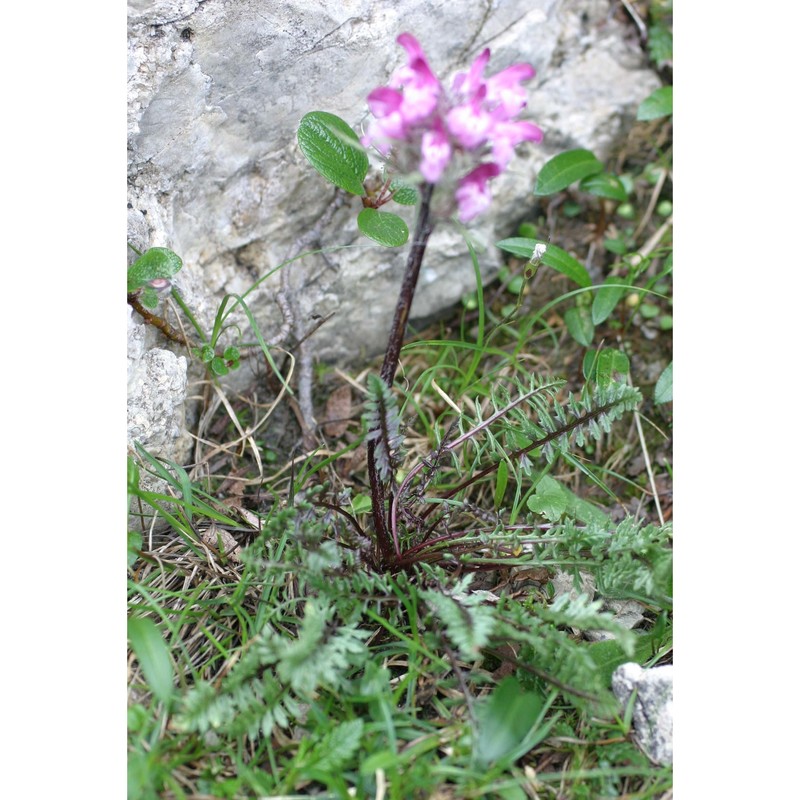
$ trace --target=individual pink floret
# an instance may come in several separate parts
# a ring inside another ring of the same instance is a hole
[[[438,183],[451,158],[452,150],[449,139],[444,131],[439,127],[423,134],[421,144],[422,160],[420,164],[420,171],[427,182],[432,183]]]
[[[472,171],[460,181],[455,191],[455,198],[457,202],[459,211],[459,219],[464,223],[468,222],[486,210],[491,205],[491,194],[488,184],[488,180],[500,174],[501,170],[499,166],[491,162],[482,164]]]

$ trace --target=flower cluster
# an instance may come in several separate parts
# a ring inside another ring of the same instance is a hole
[[[446,92],[428,64],[419,42],[411,34],[403,33],[396,40],[408,53],[408,63],[394,72],[387,86],[377,88],[369,94],[367,101],[374,118],[361,142],[366,146],[372,145],[386,157],[399,141],[405,143],[401,148],[413,152],[414,166],[428,183],[439,183],[457,153],[468,154],[470,171],[460,179],[454,193],[461,221],[466,223],[487,209],[491,201],[488,181],[502,172],[511,160],[515,146],[524,141],[540,142],[543,137],[542,130],[532,123],[514,119],[526,104],[525,91],[521,84],[535,75],[533,67],[527,64],[515,64],[488,78],[483,77],[490,55],[486,48],[475,60],[468,71],[455,75],[450,92]],[[481,162],[486,153],[492,160]]]

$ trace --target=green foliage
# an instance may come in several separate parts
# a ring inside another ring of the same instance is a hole
[[[376,441],[376,462],[381,480],[387,482],[392,480],[399,464],[400,447],[404,438],[400,429],[400,419],[396,396],[379,376],[369,375],[367,381],[369,394],[365,407],[364,422],[367,441]]]
[[[668,116],[672,114],[673,97],[673,86],[664,86],[657,89],[641,103],[637,111],[637,120],[646,121]]]
[[[380,244],[389,247],[397,247],[405,244],[409,235],[409,230],[404,220],[395,214],[384,212],[371,208],[364,208],[359,214],[357,220],[358,226],[362,233]]]
[[[150,619],[139,617],[128,617],[128,639],[145,675],[148,684],[157,698],[162,702],[168,705],[173,697],[173,668],[166,645],[157,627]]]
[[[672,361],[667,367],[666,367],[657,380],[654,392],[654,396],[656,404],[661,404],[672,401]]]
[[[315,111],[305,115],[301,121],[297,133],[299,147],[308,161],[321,176],[337,187],[362,198],[364,206],[357,218],[358,229],[366,236],[381,245],[388,247],[399,247],[407,242],[409,235],[408,227],[402,218],[390,212],[379,211],[378,207],[391,200],[401,205],[412,206],[419,202],[419,193],[416,188],[397,179],[386,182],[377,195],[365,189],[365,180],[369,167],[367,155],[354,132],[343,119],[327,112]]]
[[[673,58],[672,11],[672,0],[654,0],[649,3],[648,38],[647,45],[650,57],[658,68],[671,63]]]
[[[508,677],[502,681],[480,705],[477,712],[478,722],[478,733],[474,750],[476,763],[481,769],[493,765],[510,766],[547,736],[557,717],[552,718],[547,724],[543,724],[543,713],[546,709],[545,699],[538,690],[525,691],[514,677]]]
[[[612,381],[622,379],[630,373],[630,361],[626,353],[620,350],[611,348],[604,348],[597,350],[590,348],[585,352],[583,373],[586,380],[595,382],[602,386],[608,386]]]
[[[529,497],[527,503],[529,510],[536,514],[540,514],[550,521],[555,521],[561,518],[567,507],[567,498],[559,483],[548,475],[543,475],[536,485],[534,494]]]
[[[561,191],[577,181],[587,178],[601,172],[603,168],[602,164],[590,151],[583,149],[576,149],[559,154],[548,161],[539,172],[534,190],[534,194],[541,196],[549,195]]]
[[[541,262],[554,269],[572,280],[580,286],[585,287],[591,286],[591,279],[585,267],[573,257],[557,246],[539,240],[520,237],[515,237],[497,242],[496,246],[502,250],[528,259],[532,258],[537,245],[544,246],[545,250],[541,256]]]
[[[392,199],[400,205],[413,206],[419,202],[419,193],[415,187],[395,178],[390,185],[390,190],[392,193]]]
[[[128,268],[127,283],[127,291],[132,292],[142,287],[153,280],[173,277],[182,267],[182,261],[179,256],[169,249],[160,247],[154,247],[149,249],[143,254]]]
[[[600,173],[591,175],[581,180],[579,186],[580,189],[598,197],[624,202],[628,199],[628,193],[620,177],[607,173]]]
[[[474,659],[478,657],[482,648],[489,642],[494,625],[494,615],[490,606],[485,605],[480,594],[467,592],[474,577],[474,574],[468,574],[446,589],[428,589],[420,591],[419,596],[428,605],[438,622],[443,625],[447,636],[458,649],[460,656],[465,659]]]
[[[177,273],[182,267],[182,261],[179,256],[169,249],[160,247],[154,247],[149,249],[143,254],[128,268],[127,279],[127,292],[130,294],[138,291],[141,304],[148,308],[156,308],[158,301],[157,291],[150,285],[152,281],[167,280]]]
[[[369,162],[366,154],[353,130],[340,118],[327,112],[315,111],[307,114],[302,119],[297,132],[298,143],[302,152],[317,172],[334,185],[352,194],[359,195],[363,194],[363,182],[369,167]]]

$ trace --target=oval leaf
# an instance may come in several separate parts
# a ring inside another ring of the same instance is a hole
[[[182,268],[182,260],[177,254],[167,248],[159,247],[153,247],[148,250],[129,267],[127,273],[127,293],[133,292],[153,280],[160,278],[169,278]]]
[[[660,404],[672,401],[673,397],[672,386],[673,363],[671,362],[664,370],[657,380],[654,392],[654,403]]]
[[[613,380],[615,371],[621,375],[627,375],[629,371],[629,361],[628,357],[624,352],[614,349],[604,348],[597,354],[595,379],[598,385],[604,388],[610,385]]]
[[[419,193],[415,187],[396,180],[391,183],[390,190],[393,192],[392,199],[399,204],[411,206],[416,205],[419,199]]]
[[[562,190],[573,183],[602,171],[603,165],[590,151],[583,149],[575,149],[561,154],[549,160],[542,168],[537,178],[534,194],[542,196],[549,195]]]
[[[578,343],[585,347],[590,347],[594,333],[594,326],[592,322],[590,310],[584,306],[579,306],[569,309],[564,315],[564,321],[569,332]]]
[[[546,246],[540,257],[541,262],[554,269],[572,280],[580,286],[585,288],[592,285],[591,278],[583,265],[565,251],[552,244],[540,240],[521,237],[514,237],[497,242],[496,246],[502,250],[527,259],[531,258],[537,244]]]
[[[604,284],[596,293],[592,305],[592,320],[595,325],[602,323],[609,317],[624,294],[630,281],[629,279],[625,279],[611,276],[605,279]]]
[[[389,247],[396,247],[402,245],[407,241],[409,234],[408,228],[404,220],[398,216],[389,212],[383,212],[370,208],[365,208],[358,214],[357,223],[362,233],[382,245]]]
[[[128,638],[141,667],[148,685],[156,697],[167,705],[171,699],[173,694],[173,668],[166,645],[155,623],[150,619],[139,617],[128,618]]]
[[[642,102],[637,111],[637,120],[642,121],[646,121],[673,114],[673,86],[665,86],[657,89]]]
[[[534,495],[528,498],[527,504],[530,511],[541,514],[550,521],[557,521],[566,510],[567,499],[559,483],[545,474],[540,480],[536,487]]]
[[[368,158],[354,131],[341,118],[327,112],[315,111],[305,115],[301,121],[297,134],[299,147],[312,166],[328,181],[354,195],[364,194],[363,181],[369,166]]]
[[[596,196],[607,198],[621,202],[628,200],[628,193],[618,176],[607,173],[600,173],[581,180],[579,188]]]
[[[514,677],[507,677],[497,686],[489,697],[482,700],[477,709],[478,735],[475,744],[475,756],[479,765],[485,767],[497,761],[514,755],[518,757],[524,754],[517,751],[528,738],[543,707],[543,701],[539,692],[525,691]],[[536,744],[536,740],[530,739],[530,749]]]

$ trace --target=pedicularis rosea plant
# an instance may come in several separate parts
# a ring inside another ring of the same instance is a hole
[[[436,223],[454,218],[465,224],[487,210],[491,203],[490,181],[507,169],[518,143],[542,141],[543,133],[533,122],[517,119],[527,104],[524,83],[536,75],[532,65],[519,63],[488,77],[484,75],[490,58],[489,48],[480,53],[466,72],[459,72],[447,89],[432,70],[418,41],[406,32],[396,40],[407,51],[408,61],[391,75],[388,85],[375,88],[366,99],[372,118],[360,140],[344,120],[326,112],[311,112],[302,119],[298,132],[299,147],[318,172],[335,185],[363,199],[357,225],[364,234],[387,247],[405,244],[409,231],[400,217],[380,209],[390,201],[418,206],[417,219],[380,374],[369,381],[370,399],[366,416],[369,470],[375,550],[370,560],[376,568],[397,568],[425,558],[425,552],[449,539],[449,535],[433,537],[432,506],[419,513],[412,512],[402,493],[419,498],[421,490],[411,493],[407,481],[396,487],[397,451],[401,439],[397,406],[391,391],[426,246]],[[522,458],[536,446],[545,446],[598,419],[605,425],[609,411],[621,398],[594,398],[592,402],[570,400],[569,409],[576,419],[569,423],[562,408],[538,430],[533,442],[511,455]],[[534,381],[491,419],[498,419],[526,401],[541,414],[542,396],[554,401],[556,385]],[[589,281],[584,268],[572,259],[567,266],[557,259],[545,258],[546,245],[525,239],[525,247],[534,269],[541,259],[568,275],[570,270]],[[443,441],[432,461],[486,428],[487,421],[449,444]],[[382,165],[378,180],[367,180],[370,148]],[[487,473],[486,469],[456,488],[462,489]],[[628,408],[634,398],[625,396]],[[409,530],[399,530],[401,520]]]

